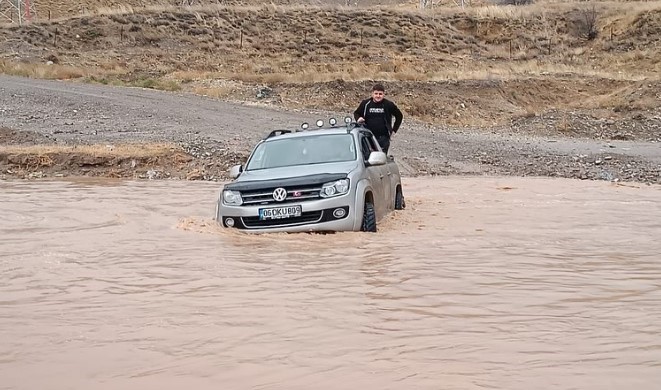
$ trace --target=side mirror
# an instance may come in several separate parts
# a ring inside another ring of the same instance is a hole
[[[231,166],[229,173],[229,174],[232,179],[236,179],[243,171],[243,169],[242,165],[236,165],[232,167]]]
[[[369,156],[368,161],[368,165],[372,166],[385,165],[387,162],[387,158],[386,153],[385,153],[381,151],[372,151]]]

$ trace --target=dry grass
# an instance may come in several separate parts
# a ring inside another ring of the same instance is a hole
[[[559,1],[538,1],[532,4],[519,6],[502,6],[487,4],[474,7],[468,7],[463,9],[450,7],[446,8],[438,8],[433,11],[441,15],[450,13],[455,14],[462,14],[475,16],[481,19],[504,19],[521,20],[534,18],[545,15],[575,9],[583,9],[594,6],[596,9],[609,15],[613,15],[632,14],[653,11],[661,8],[661,2],[657,1],[600,1],[578,2],[569,0]]]
[[[82,78],[90,75],[90,71],[76,66],[53,64],[15,62],[6,60],[0,60],[0,73],[18,76],[43,79],[61,79],[59,80]]]
[[[363,64],[354,64],[330,71],[321,72],[315,69],[300,70],[294,74],[279,72],[263,74],[256,72],[235,73],[231,72],[174,72],[170,77],[183,85],[192,81],[209,80],[233,80],[251,84],[275,85],[280,83],[297,84],[322,83],[340,79],[350,81],[380,80],[387,81],[418,81],[422,82],[454,80],[510,80],[523,77],[565,75],[583,76],[593,78],[610,78],[616,80],[638,81],[658,77],[656,72],[642,72],[632,66],[623,66],[628,63],[634,63],[636,59],[649,58],[644,52],[632,52],[622,59],[620,71],[616,73],[587,65],[579,65],[550,63],[534,60],[518,61],[496,67],[491,67],[482,63],[468,63],[464,66],[458,67],[404,66],[389,70],[387,65],[374,66]],[[208,90],[203,94],[220,97],[231,94],[231,89],[223,88],[225,92]]]
[[[134,13],[134,8],[129,5],[120,5],[112,7],[100,7],[87,14],[110,15],[115,15],[119,14],[121,15]]]
[[[271,11],[288,11],[314,8],[321,9],[331,9],[343,11],[361,9],[383,5],[387,9],[416,13],[441,15],[462,14],[475,16],[481,18],[507,18],[518,19],[530,17],[540,13],[579,6],[585,6],[585,3],[578,3],[574,0],[538,0],[531,5],[519,6],[498,6],[487,0],[475,0],[466,3],[464,8],[459,7],[459,1],[443,0],[434,1],[434,9],[418,10],[419,1],[413,0],[357,0],[359,7],[345,7],[345,0],[271,0],[267,1],[259,0],[197,0],[193,6],[182,6],[181,0],[123,0],[119,2],[111,0],[80,0],[72,3],[62,0],[37,0],[40,20],[45,20],[50,11],[52,19],[60,19],[84,15],[123,15],[146,11],[156,11],[179,12],[183,10],[191,12],[204,12],[225,8],[242,9],[253,12],[266,10]],[[643,11],[658,8],[658,1],[609,1],[593,0],[588,4],[595,4],[601,8],[638,10]]]
[[[223,86],[224,87],[202,86],[197,86],[192,89],[193,93],[200,95],[205,96],[216,98],[228,98],[236,94],[236,89],[231,87]]]
[[[46,162],[50,157],[48,156],[59,154],[69,154],[86,155],[94,157],[131,158],[142,158],[157,157],[171,154],[174,151],[182,151],[177,145],[162,143],[151,143],[149,144],[132,144],[110,145],[78,145],[74,146],[62,145],[34,145],[26,146],[18,145],[4,146],[0,145],[0,153],[8,155],[30,155],[41,156]]]

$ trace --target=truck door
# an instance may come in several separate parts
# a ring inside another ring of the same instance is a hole
[[[386,193],[388,181],[384,166],[366,166],[367,175],[368,176],[372,185],[374,198],[374,206],[378,221],[387,212]],[[367,162],[369,156],[372,151],[379,151],[378,143],[371,132],[361,132],[360,136],[361,142],[361,149],[364,161]]]
[[[393,184],[394,180],[393,175],[393,165],[391,161],[391,157],[388,157],[386,165],[380,166],[383,175],[382,184],[383,192],[383,196],[385,208],[384,213],[394,209],[394,191]],[[371,139],[372,144],[379,148],[378,150],[382,151],[380,147],[378,147],[378,142],[374,136],[372,136]]]
[[[394,160],[391,160],[391,156],[389,156],[386,165],[382,166],[385,172],[384,183],[384,196],[387,207],[387,211],[395,210],[394,209],[395,198],[396,176],[393,165]]]

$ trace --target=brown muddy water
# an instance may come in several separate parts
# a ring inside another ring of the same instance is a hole
[[[220,230],[212,221],[218,184],[196,182],[52,181],[46,182],[0,181],[0,389],[437,389],[658,389],[661,383],[661,186],[567,180],[566,179],[472,178],[405,179],[408,208],[383,220],[378,233],[244,235]]]

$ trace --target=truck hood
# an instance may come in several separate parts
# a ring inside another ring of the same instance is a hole
[[[233,182],[226,185],[225,189],[244,191],[248,189],[265,188],[275,186],[279,186],[313,184],[319,184],[347,177],[349,173],[357,167],[358,162],[356,161],[338,163],[306,165],[268,169],[249,171],[245,171]]]
[[[257,170],[249,171],[245,171],[237,178],[236,182],[262,180],[279,179],[292,178],[313,175],[324,173],[342,173],[347,174],[357,167],[357,161],[351,161],[349,162],[323,164],[317,164],[294,166]]]

